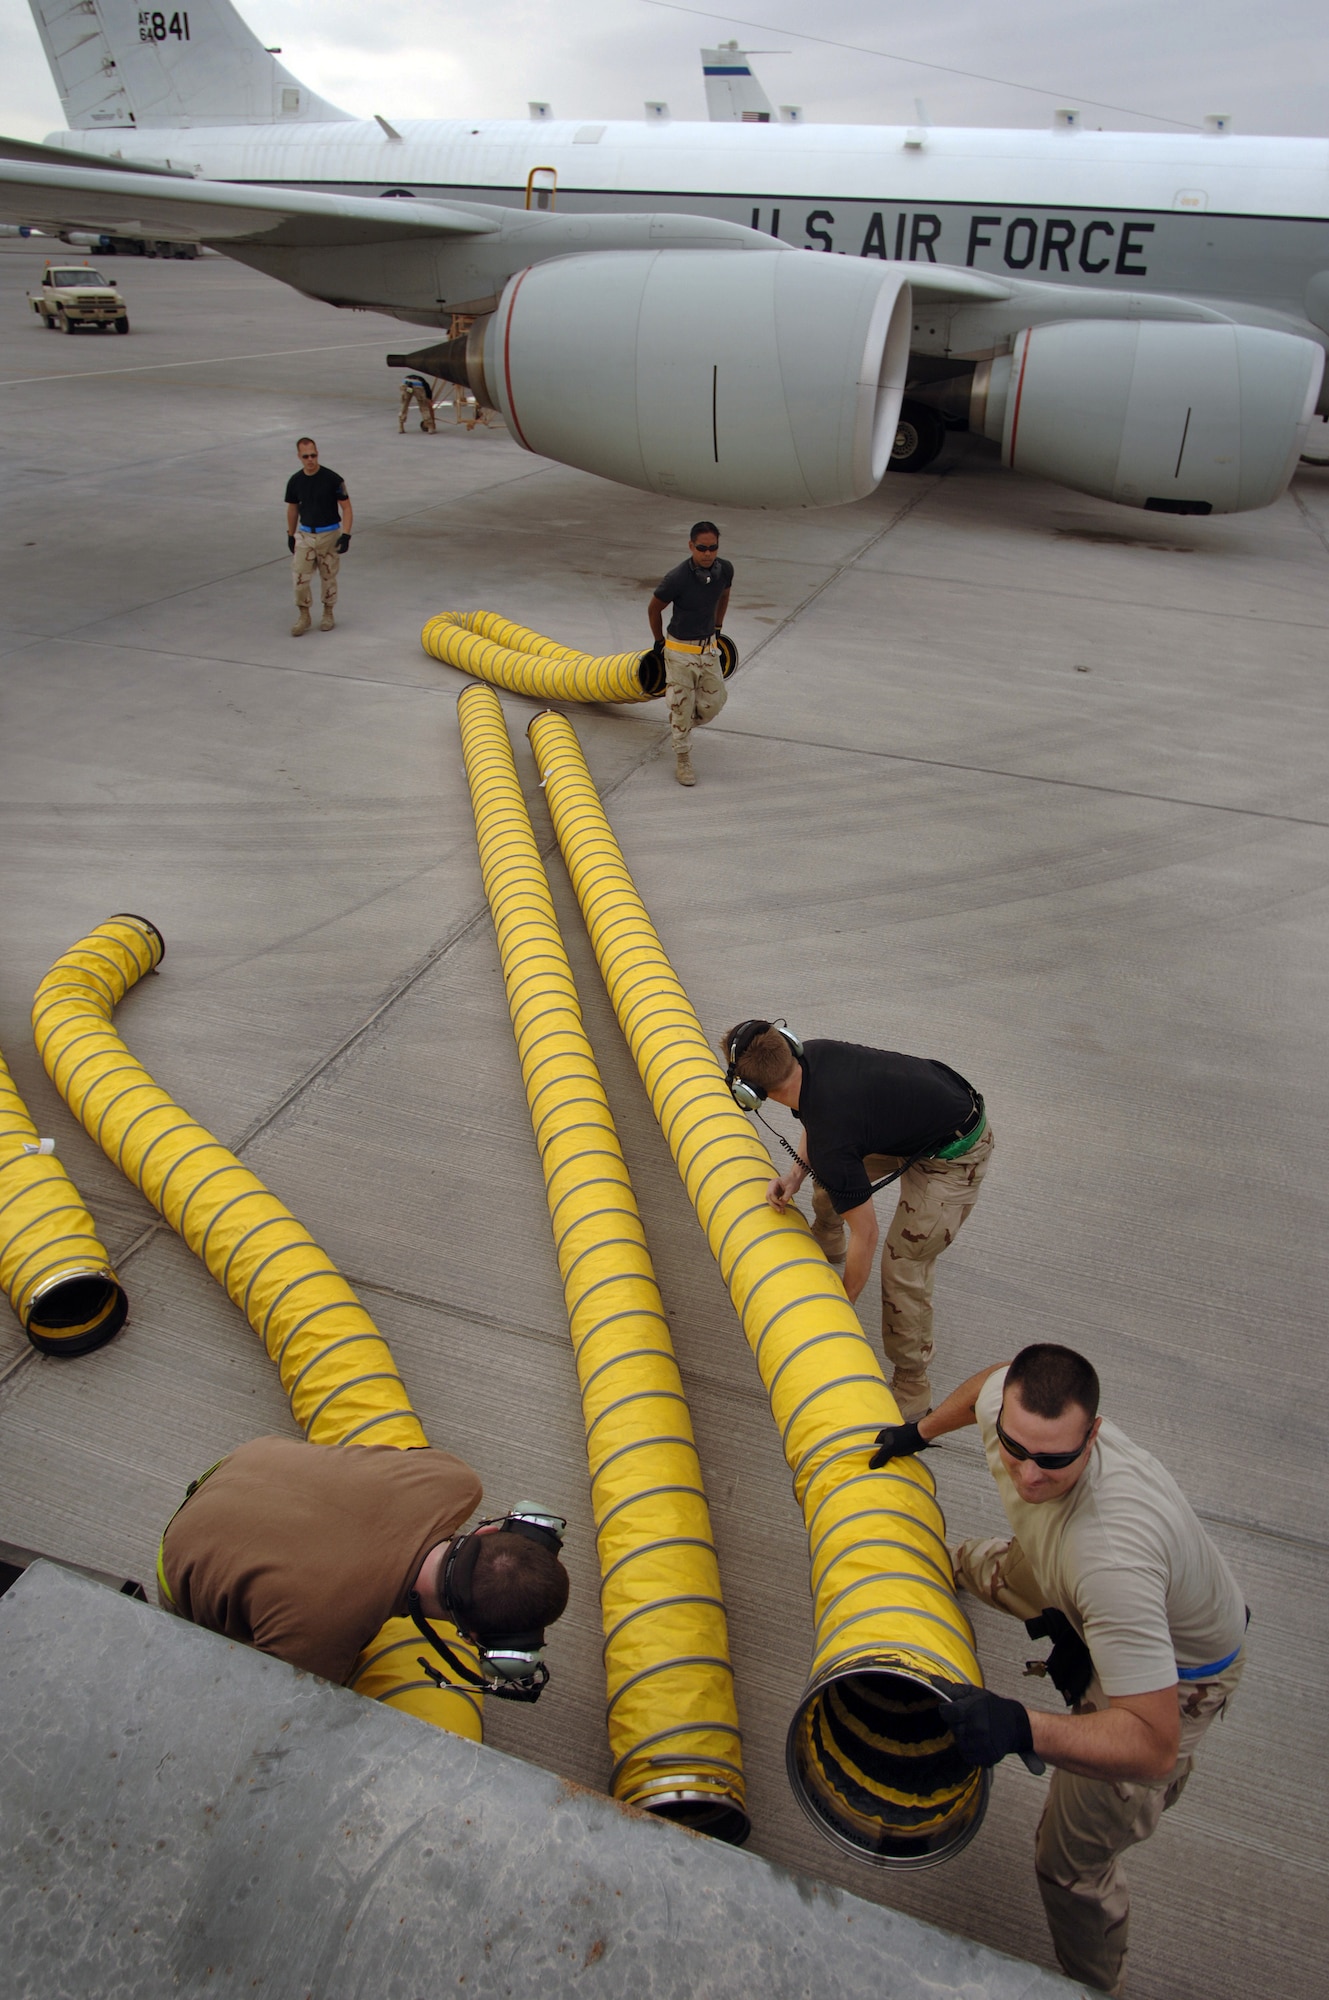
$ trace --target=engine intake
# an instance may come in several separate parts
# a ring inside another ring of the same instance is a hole
[[[878,486],[889,460],[908,363],[911,304],[907,277],[889,268],[800,252],[664,251],[574,255],[529,267],[508,281],[496,312],[456,343],[431,351],[440,372],[501,412],[513,436],[528,450],[633,487],[708,503],[761,508],[824,506],[859,500]]]
[[[976,369],[970,405],[970,426],[1001,445],[1004,464],[1133,507],[1187,514],[1235,512],[1270,505],[1284,491],[1301,453],[1319,392],[1326,357],[1314,342],[1276,331],[1223,323],[1088,320],[1042,325],[1017,334],[1012,352]]]

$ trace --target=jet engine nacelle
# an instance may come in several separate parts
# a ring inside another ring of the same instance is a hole
[[[860,499],[876,487],[888,466],[907,369],[911,312],[908,278],[870,264],[797,252],[662,251],[573,255],[530,267],[508,281],[495,314],[471,330],[464,364],[466,379],[481,399],[500,410],[512,433],[528,450],[630,486],[708,504],[766,508],[834,505]]]
[[[1152,321],[1077,321],[1044,325],[1018,333],[1012,353],[976,370],[970,424],[1001,445],[1004,464],[1125,505],[1167,512],[1208,514],[1259,508],[1274,502],[1286,487],[1304,445],[1326,360],[1318,344],[1289,334],[1234,324]]]

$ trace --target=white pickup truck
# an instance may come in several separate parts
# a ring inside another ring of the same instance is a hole
[[[44,319],[47,328],[73,334],[79,326],[111,327],[118,334],[128,334],[129,322],[123,297],[92,267],[86,264],[47,264],[38,293],[29,294],[34,311]]]

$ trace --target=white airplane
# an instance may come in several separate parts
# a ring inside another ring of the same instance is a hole
[[[203,242],[318,299],[444,328],[455,312],[479,316],[468,337],[404,359],[466,383],[527,449],[627,485],[713,505],[784,507],[842,504],[870,493],[911,424],[921,464],[940,446],[944,417],[998,442],[1006,465],[1129,505],[1175,513],[1230,512],[1270,504],[1286,487],[1321,399],[1329,320],[1329,144],[1324,141],[1089,132],[1070,114],[1045,132],[748,123],[355,120],[314,95],[266,52],[226,0],[153,11],[130,0],[30,0],[69,124],[43,147],[0,145],[0,220]]]
[[[777,114],[750,65],[750,55],[788,53],[781,51],[745,51],[735,39],[714,48],[702,48],[701,53],[704,86],[709,120],[716,122],[772,123]],[[794,123],[802,120],[802,107],[782,104],[778,114],[781,122]]]

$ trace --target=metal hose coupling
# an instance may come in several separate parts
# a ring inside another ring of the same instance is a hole
[[[49,1141],[41,1139],[4,1059],[0,1056],[0,1282],[32,1346],[42,1353],[70,1358],[89,1353],[112,1339],[127,1319],[128,1303],[92,1218]]]
[[[608,993],[670,1150],[737,1311],[767,1393],[808,1531],[815,1626],[810,1679],[789,1728],[785,1761],[796,1798],[819,1829],[854,1856],[898,1868],[947,1860],[972,1838],[987,1806],[988,1773],[965,1763],[937,1714],[941,1690],[983,1684],[969,1623],[958,1603],[932,1473],[917,1457],[870,1469],[876,1432],[900,1419],[875,1348],[865,1336],[841,1283],[795,1210],[778,1215],[764,1199],[772,1162],[725,1087],[723,1071],[642,904],[600,802],[570,721],[546,711],[528,729],[556,834]]]

